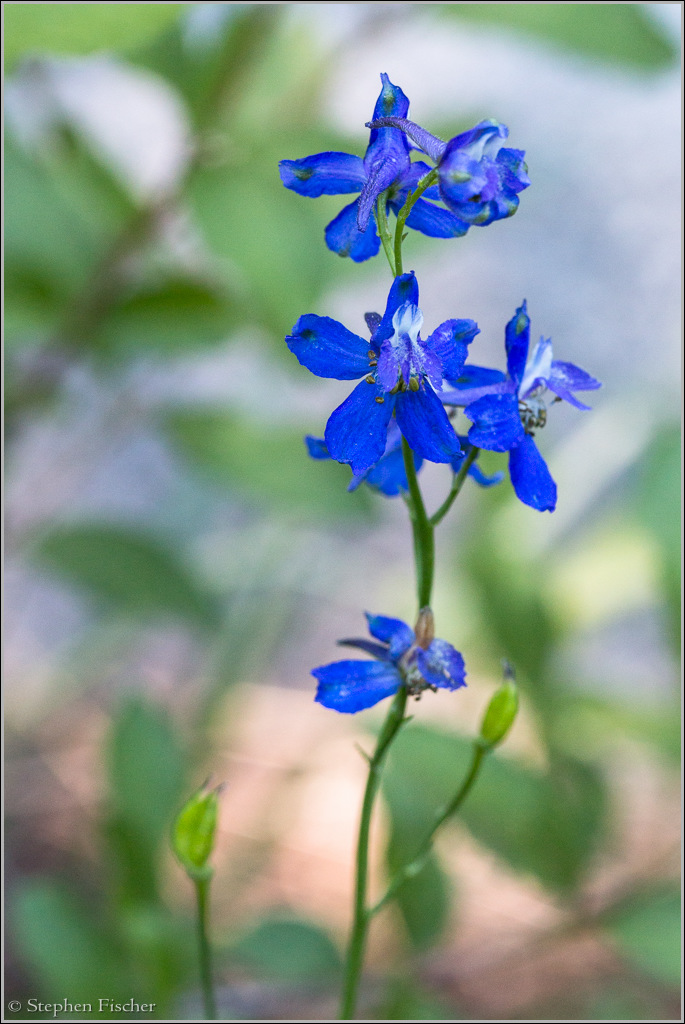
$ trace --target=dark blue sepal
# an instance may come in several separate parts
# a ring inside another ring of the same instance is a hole
[[[521,442],[510,449],[509,457],[509,469],[511,481],[517,496],[522,502],[539,511],[554,511],[557,500],[557,488],[545,461],[539,452],[532,436],[525,434]]]
[[[397,668],[389,662],[345,660],[314,669],[311,674],[318,680],[318,685],[315,700],[328,708],[345,713],[354,713],[372,706],[396,692],[402,684],[402,679]]]

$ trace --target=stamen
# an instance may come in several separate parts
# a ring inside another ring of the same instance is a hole
[[[378,404],[383,404],[385,399],[384,400],[384,396],[377,396],[376,395],[375,400]]]
[[[413,392],[417,392],[420,387],[420,383],[417,377],[412,376],[409,381],[408,388]]]
[[[365,380],[366,382],[371,384],[375,383],[375,379],[373,375],[371,374],[370,374],[366,376]]]

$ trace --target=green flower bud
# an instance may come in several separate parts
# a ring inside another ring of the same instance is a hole
[[[213,869],[207,863],[214,847],[215,835],[218,816],[218,799],[222,786],[208,790],[205,784],[189,799],[176,818],[172,833],[172,847],[176,856],[190,877],[197,879],[210,877]]]
[[[513,724],[518,710],[518,693],[516,685],[512,679],[507,679],[492,697],[483,719],[481,727],[481,739],[486,746],[495,747],[503,741]]]

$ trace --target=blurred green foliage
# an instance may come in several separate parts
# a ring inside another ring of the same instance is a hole
[[[374,507],[367,488],[361,488],[351,495],[345,490],[350,478],[349,469],[333,462],[315,462],[305,458],[304,429],[283,425],[276,426],[256,420],[252,421],[219,411],[195,411],[175,414],[168,424],[182,452],[214,479],[236,488],[256,507],[273,509],[282,515],[306,520],[353,519],[371,516]],[[293,475],[292,466],[297,464],[298,472]]]
[[[329,67],[307,31],[291,24],[278,4],[5,4],[6,66],[35,87],[43,57],[116,51],[128,67],[159,76],[187,116],[192,142],[177,180],[162,193],[143,199],[63,111],[34,139],[9,120],[5,146],[7,409],[9,426],[60,413],[70,398],[63,384],[74,367],[88,367],[98,379],[118,382],[142,360],[154,368],[209,350],[247,330],[263,340],[274,360],[286,355],[283,338],[301,312],[317,311],[324,291],[358,272],[323,247],[324,225],[340,209],[338,197],[305,202],[279,185],[277,160],[329,149],[363,152],[363,139],[343,140],[324,120],[320,97]],[[235,681],[255,676],[303,601],[278,575],[294,544],[282,544],[283,530],[365,528],[374,522],[376,500],[366,488],[347,495],[348,469],[307,460],[301,434],[315,425],[259,419],[260,393],[253,412],[172,402],[149,412],[144,424],[176,458],[187,487],[210,506],[221,493],[233,548],[246,546],[235,520],[273,523],[277,543],[250,579],[226,565],[199,568],[197,553],[211,517],[179,527],[170,511],[163,529],[147,522],[50,521],[20,540],[21,553],[89,597],[93,626],[124,621],[144,639],[150,623],[180,622],[203,645],[202,690],[181,723],[153,698],[113,698],[104,755],[107,791],[98,834],[100,861],[65,879],[38,877],[18,882],[12,894],[12,919],[21,960],[42,997],[96,1002],[102,994],[157,1002],[159,1016],[171,1015],[197,983],[190,921],[167,906],[168,834],[183,793],[211,759],[211,729]],[[513,871],[532,878],[572,913],[595,856],[614,825],[601,752],[616,735],[630,735],[672,763],[678,748],[678,718],[671,705],[639,711],[617,699],[590,697],[565,676],[560,654],[572,631],[549,597],[548,566],[503,542],[497,515],[509,498],[504,487],[489,496],[477,530],[461,532],[455,565],[468,581],[482,648],[512,661],[547,764],[545,771],[505,753],[491,756],[457,823]],[[585,58],[650,71],[674,61],[674,49],[637,4],[420,4],[401,10],[525,33]],[[412,857],[439,806],[452,796],[468,764],[470,741],[442,729],[414,724],[400,735],[383,783],[389,818],[386,864],[389,874]],[[219,971],[266,981],[334,983],[341,966],[338,945],[317,922],[275,915],[228,935]],[[671,428],[656,436],[629,476],[631,515],[657,552],[663,605],[674,641],[680,624],[680,525],[673,514],[680,492],[680,431]],[[630,966],[668,994],[677,983],[677,896],[671,889],[632,893],[595,923]],[[424,952],[440,942],[458,909],[458,890],[441,865],[439,846],[422,871],[399,891],[396,905],[411,949]],[[375,1007],[380,1019],[459,1019],[408,975],[395,982],[390,969],[386,995]],[[588,1015],[611,1020],[611,1009],[640,1006],[610,989]],[[200,6],[215,8],[209,30],[192,20]],[[97,647],[87,665],[97,680]],[[180,223],[185,245],[169,240]]]
[[[434,5],[443,16],[454,17],[478,24],[533,35],[566,51],[574,51],[585,57],[648,70],[657,69],[675,61],[676,50],[655,22],[640,9],[641,5],[630,3],[455,3]]]
[[[309,922],[292,918],[275,917],[261,920],[257,926],[241,936],[231,948],[231,957],[237,964],[248,968],[259,977],[292,983],[315,982],[326,985],[335,984],[341,970],[340,954],[326,931]]]
[[[673,887],[639,893],[628,898],[609,917],[608,930],[618,949],[636,968],[653,978],[676,989],[680,985],[682,972],[681,946],[682,932],[681,920],[682,916],[681,895],[677,888]]]
[[[60,3],[56,13],[54,3],[10,3],[4,11],[4,50],[6,71],[10,71],[20,59],[29,56],[48,54],[62,54],[77,55],[112,49],[125,49],[139,45],[176,19],[185,4],[157,3]]]

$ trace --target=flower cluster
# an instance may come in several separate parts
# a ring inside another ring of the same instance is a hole
[[[380,240],[372,213],[377,198],[385,192],[385,210],[397,214],[404,204],[410,192],[431,169],[424,161],[410,161],[410,146],[404,134],[391,127],[372,128],[364,158],[348,153],[324,152],[296,160],[282,160],[279,165],[281,180],[286,187],[304,196],[339,195],[360,192],[360,197],[342,210],[326,228],[325,237],[328,248],[357,262],[362,262],[376,255],[380,247]],[[439,198],[438,190],[434,188],[414,205],[406,226],[432,237],[446,238],[464,235],[469,225],[445,208],[427,200]],[[373,118],[395,117],[402,118],[408,113],[409,101],[400,88],[392,84],[386,74],[381,74],[382,88],[374,109]]]
[[[485,487],[499,482],[504,474],[485,475],[476,463],[480,451],[508,452],[510,478],[518,499],[538,511],[554,511],[557,487],[536,444],[535,433],[546,424],[547,403],[564,400],[579,409],[588,409],[574,394],[602,386],[596,379],[573,364],[553,359],[551,341],[543,337],[530,354],[530,323],[525,300],[505,328],[507,373],[468,362],[470,346],[480,331],[474,319],[456,318],[444,321],[424,337],[416,274],[401,271],[402,230],[406,227],[440,238],[464,236],[472,226],[485,226],[515,214],[521,192],[530,185],[523,151],[503,146],[509,130],[495,120],[486,120],[445,142],[407,118],[410,100],[382,73],[382,87],[374,109],[365,156],[328,151],[279,163],[283,185],[303,196],[358,194],[328,225],[324,234],[329,249],[360,263],[378,254],[382,239],[394,275],[383,314],[366,313],[367,339],[335,320],[309,312],[299,318],[285,342],[301,364],[317,376],[359,382],[328,418],[323,438],[305,438],[312,459],[332,459],[351,467],[350,491],[364,483],[388,497],[412,494],[411,480],[426,461],[451,466],[453,487],[444,505],[427,526],[439,522],[467,475]],[[456,689],[464,685],[463,658],[447,641],[433,639],[431,609],[423,608],[415,632],[398,619],[367,615],[373,640],[341,641],[371,654],[372,661],[345,660],[315,669],[318,702],[340,711],[356,712],[403,688],[417,696],[426,688]],[[389,243],[388,216],[392,211],[398,218],[394,258]],[[452,420],[463,413],[471,425],[458,433]],[[418,149],[431,161],[412,159]]]

